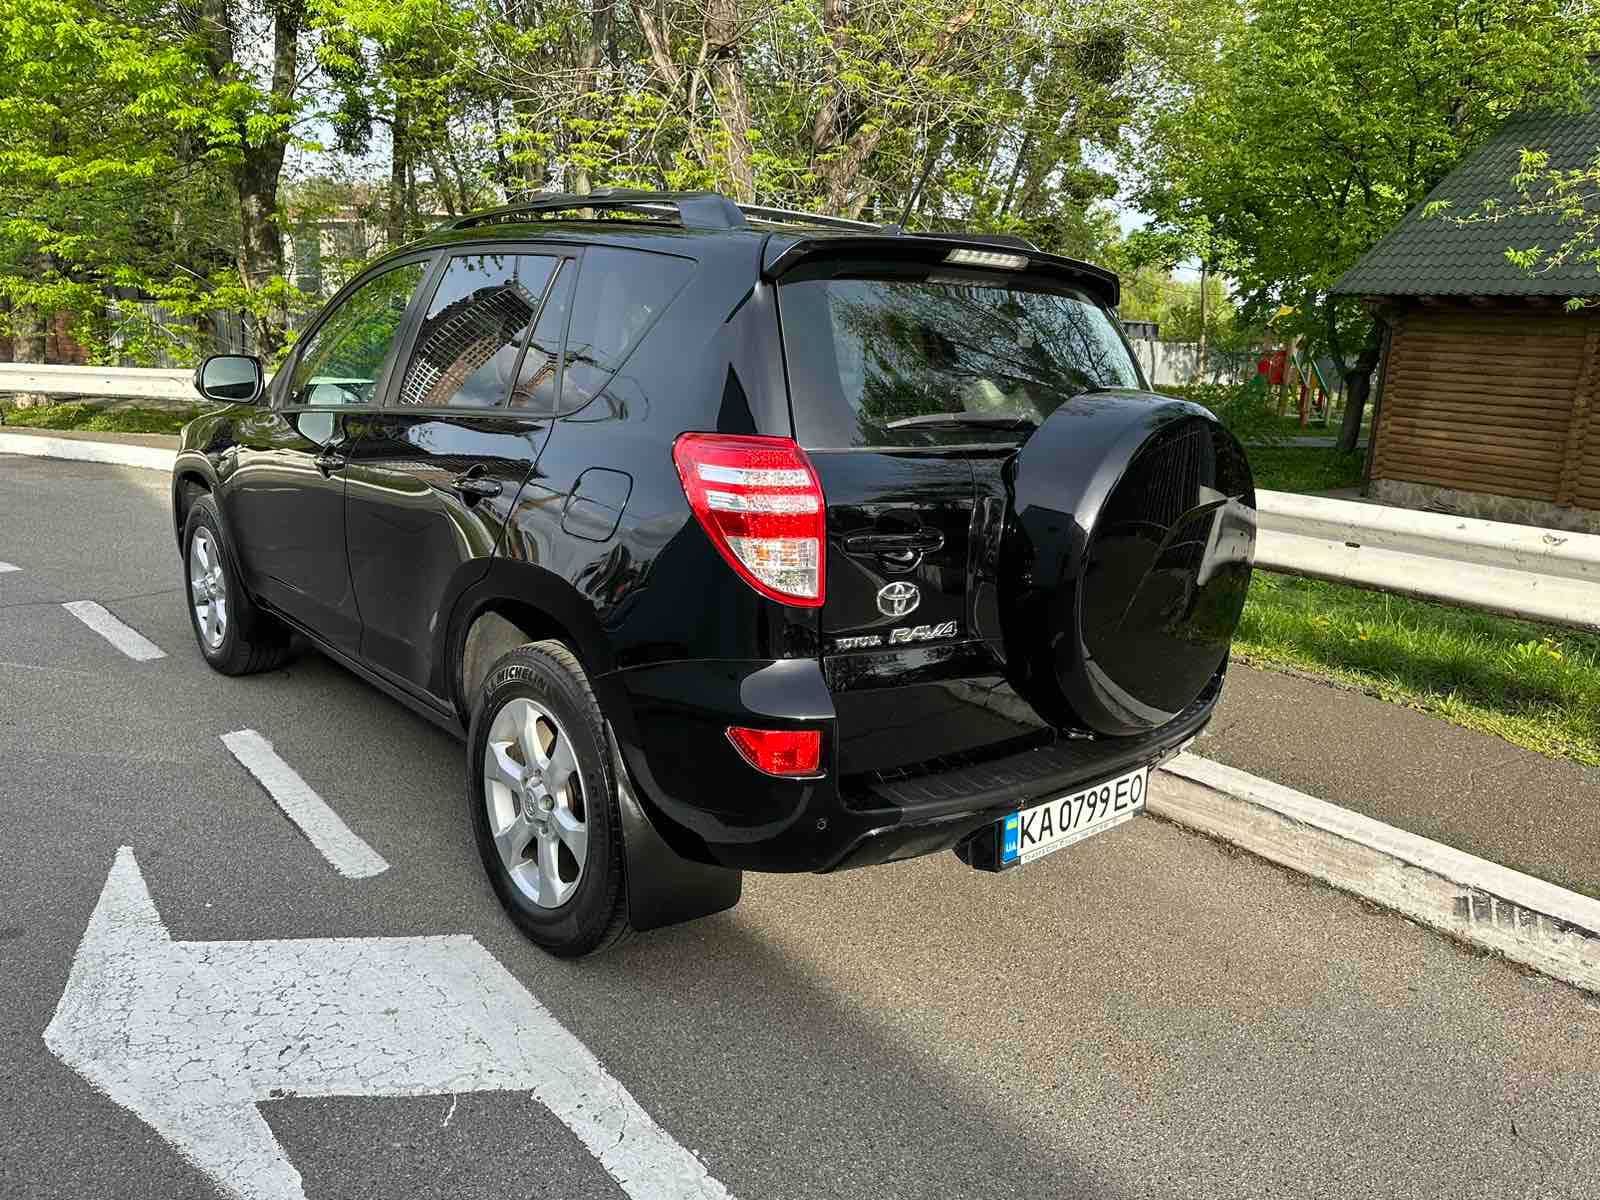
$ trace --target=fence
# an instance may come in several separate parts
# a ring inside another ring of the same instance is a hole
[[[1273,491],[1259,491],[1257,566],[1265,570],[1333,581],[1561,625],[1600,630],[1600,536]],[[195,400],[190,371],[0,363],[0,393],[11,392]],[[0,439],[0,452],[57,452],[27,438]],[[62,441],[60,453],[81,457],[85,443]]]
[[[0,363],[0,394],[13,393],[198,402],[192,383],[193,370],[187,370],[21,363]]]
[[[1243,383],[1255,373],[1255,359],[1251,354],[1222,352],[1210,347],[1202,358],[1198,343],[1176,342],[1130,336],[1129,344],[1152,386],[1183,385],[1193,383]]]
[[[1258,491],[1257,565],[1262,569],[1349,584],[1523,618],[1600,631],[1600,536],[1310,496]]]

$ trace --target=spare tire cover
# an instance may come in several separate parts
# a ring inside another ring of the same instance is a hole
[[[1197,699],[1224,664],[1249,588],[1255,541],[1255,496],[1248,463],[1238,440],[1202,407],[1145,393],[1116,392],[1081,395],[1057,408],[1006,466],[1009,510],[997,568],[1004,646],[1012,684],[1051,723],[1111,735],[1141,734],[1171,720]]]

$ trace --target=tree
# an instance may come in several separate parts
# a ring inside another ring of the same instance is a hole
[[[1339,445],[1354,449],[1380,344],[1380,322],[1330,295],[1335,281],[1462,158],[1513,112],[1531,105],[1577,105],[1586,79],[1584,5],[1566,0],[1255,0],[1224,24],[1215,56],[1191,60],[1145,111],[1138,164],[1147,179],[1140,201],[1171,231],[1203,224],[1235,247],[1235,279],[1251,315],[1288,305],[1302,315],[1304,333],[1337,359],[1345,373],[1348,402]]]

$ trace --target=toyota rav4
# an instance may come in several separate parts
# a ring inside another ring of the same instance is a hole
[[[720,911],[738,901],[742,870],[832,872],[951,849],[973,868],[1004,871],[1123,822],[1144,809],[1150,770],[1195,736],[1213,712],[1250,578],[1255,532],[1253,483],[1242,447],[1204,408],[1151,394],[1116,322],[1117,277],[1014,238],[931,234],[735,204],[716,193],[603,193],[549,197],[461,219],[363,270],[312,321],[269,384],[257,358],[213,356],[195,372],[198,391],[223,406],[186,427],[172,478],[173,511],[198,649],[217,671],[242,675],[280,663],[294,635],[466,740],[466,807],[493,890],[523,931],[554,954],[584,955],[627,933]]]

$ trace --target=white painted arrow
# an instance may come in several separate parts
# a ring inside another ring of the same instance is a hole
[[[663,1131],[583,1045],[471,936],[174,942],[161,921],[130,848],[120,849],[73,963],[67,986],[44,1038],[51,1050],[105,1094],[146,1121],[230,1196],[258,1200],[303,1200],[302,1181],[255,1105],[276,1096],[408,1096],[483,1090],[527,1090],[567,1125],[633,1200],[730,1200],[726,1190],[692,1154]]]

